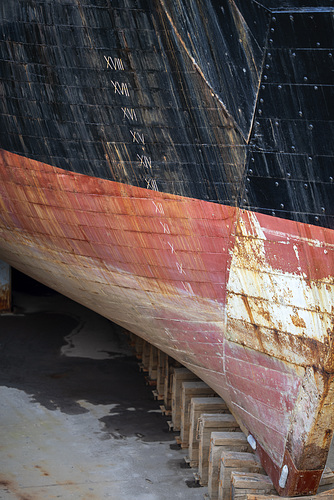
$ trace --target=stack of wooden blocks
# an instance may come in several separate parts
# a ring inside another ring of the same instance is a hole
[[[258,458],[253,452],[244,434],[225,403],[212,389],[189,370],[161,351],[143,340],[131,334],[131,344],[135,350],[137,358],[141,360],[140,368],[146,375],[147,384],[154,386],[153,396],[164,403],[160,407],[163,414],[172,416],[168,424],[170,429],[178,433],[176,440],[180,447],[189,451],[186,460],[189,466],[197,469],[193,476],[199,484],[208,488],[205,498],[212,500],[285,500],[277,494],[270,479],[265,473]],[[334,500],[334,489],[328,489],[334,486],[334,473],[327,468],[323,474],[318,495],[299,497],[305,500]]]

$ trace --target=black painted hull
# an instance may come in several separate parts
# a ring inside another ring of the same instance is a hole
[[[2,7],[2,40],[0,47],[3,98],[0,107],[0,146],[6,150],[73,171],[163,192],[210,201],[307,223],[333,228],[333,112],[333,28],[332,13],[328,2],[318,2],[313,9],[293,1],[274,6],[269,2],[201,2],[186,0],[180,5],[170,1],[120,1],[111,3],[107,0],[79,2],[64,0],[49,2],[8,0]]]

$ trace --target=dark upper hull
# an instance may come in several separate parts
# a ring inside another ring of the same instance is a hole
[[[0,147],[61,168],[131,185],[248,209],[258,212],[334,229],[333,209],[334,179],[333,156],[333,16],[329,2],[282,2],[278,5],[268,1],[262,3],[243,1],[205,2],[185,0],[180,4],[170,1],[86,1],[62,0],[50,2],[7,0],[1,8],[2,40],[0,47],[1,68]]]

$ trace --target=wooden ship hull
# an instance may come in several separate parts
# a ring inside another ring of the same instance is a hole
[[[334,225],[333,212],[333,97],[332,11],[328,2],[314,2],[311,7],[292,1],[285,2],[228,0],[217,2],[150,0],[52,0],[9,0],[1,7],[0,202],[0,259],[147,340],[189,368],[223,398],[254,447],[279,494],[291,496],[316,492],[333,435],[334,371],[333,342],[334,329],[333,302]]]

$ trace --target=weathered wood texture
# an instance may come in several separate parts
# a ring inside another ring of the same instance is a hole
[[[190,417],[189,440],[189,452],[190,466],[194,467],[198,466],[199,460],[199,421],[201,414],[216,413],[230,413],[226,404],[220,397],[207,397],[203,398],[192,398],[190,405]]]
[[[143,351],[143,346],[145,341],[140,337],[138,336],[136,336],[134,347],[137,359],[142,359]]]
[[[232,487],[231,482],[231,478],[232,472],[246,472],[265,473],[258,457],[252,453],[243,452],[223,451],[221,457],[219,479],[218,500],[231,500],[231,491]]]
[[[182,447],[187,448],[189,445],[190,411],[190,406],[192,397],[212,397],[216,395],[215,391],[205,383],[201,381],[188,381],[182,383],[181,410],[181,428],[180,435],[181,443]]]
[[[156,381],[157,379],[158,359],[158,349],[150,343],[149,365],[148,370],[149,376],[152,381]]]
[[[218,498],[219,482],[220,468],[222,452],[227,451],[251,452],[251,449],[244,434],[241,432],[213,432],[211,435],[209,460],[208,481],[208,491],[211,500],[217,500]]]
[[[209,457],[210,453],[211,434],[214,432],[233,432],[239,429],[237,422],[231,414],[202,414],[199,420],[198,429],[199,427],[199,465],[198,474],[200,479],[200,483],[203,487],[208,484]]]
[[[268,495],[276,495],[276,491],[271,480],[268,476],[264,474],[243,472],[231,472],[231,483],[232,491],[231,500],[247,500],[248,495],[253,494],[258,494],[267,495],[267,500],[268,500]]]
[[[303,496],[293,497],[293,500],[333,500],[334,498],[334,489],[333,489],[317,494],[309,496]],[[291,500],[291,497],[284,497],[276,495],[249,494],[247,494],[246,499],[247,500],[273,500],[277,498],[277,499],[284,500]]]
[[[168,355],[163,352],[164,351],[158,350],[158,356],[157,377],[157,383],[156,387],[157,395],[158,399],[163,399],[164,397],[165,374],[166,370],[166,363],[168,363]]]
[[[150,343],[145,341],[143,345],[142,356],[142,360],[141,364],[142,368],[143,371],[148,372],[149,368],[150,352]]]
[[[172,379],[172,416],[173,430],[178,432],[181,428],[181,416],[182,394],[182,382],[187,381],[199,381],[199,378],[193,373],[185,367],[174,368]]]
[[[181,367],[181,364],[172,357],[168,356],[165,363],[164,382],[164,404],[166,409],[171,412],[172,394],[172,388],[173,376],[174,370]]]

